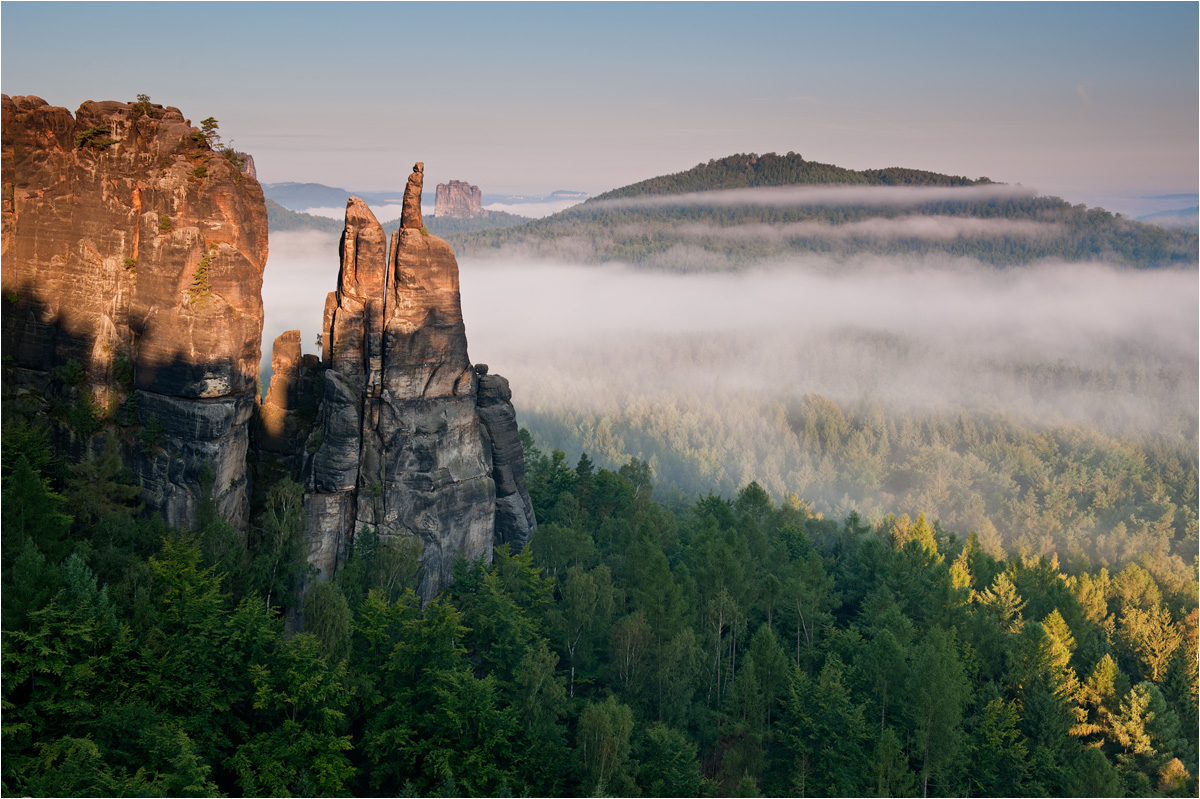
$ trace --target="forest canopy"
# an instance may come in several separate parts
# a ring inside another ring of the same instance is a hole
[[[1195,588],[1132,563],[1115,572],[1048,557],[988,552],[974,533],[964,536],[923,515],[827,519],[794,493],[779,503],[754,482],[727,500],[713,494],[668,506],[652,500],[653,470],[636,459],[611,472],[582,457],[571,467],[560,450],[543,452],[523,433],[530,489],[540,525],[525,552],[497,551],[494,564],[459,562],[451,590],[423,606],[413,592],[416,556],[364,528],[356,532],[350,558],[332,582],[311,585],[301,605],[293,588],[305,573],[295,512],[300,487],[285,478],[260,489],[246,550],[206,504],[191,530],[180,534],[137,516],[135,491],[111,450],[74,464],[50,457],[42,427],[6,419],[4,459],[4,790],[24,794],[468,795],[517,792],[541,795],[1190,795],[1196,791],[1197,619]],[[302,610],[306,632],[286,634],[282,617]]]

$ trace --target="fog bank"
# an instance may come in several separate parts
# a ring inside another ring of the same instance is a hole
[[[1001,271],[961,259],[926,260],[874,258],[794,260],[740,273],[678,274],[637,270],[617,265],[587,266],[500,259],[460,262],[463,309],[471,357],[510,379],[518,411],[581,408],[600,413],[639,400],[669,400],[696,406],[735,393],[762,403],[785,401],[815,392],[848,404],[868,398],[899,408],[1002,410],[1045,421],[1069,421],[1149,431],[1196,419],[1199,279],[1195,270],[1126,270],[1102,264],[1041,263]],[[314,352],[325,295],[337,286],[337,236],[305,232],[273,234],[264,287],[264,361],[269,364],[271,342],[281,331],[300,327],[305,352]]]
[[[944,241],[959,238],[984,238],[1015,237],[1035,239],[1049,239],[1063,234],[1066,228],[1058,223],[1045,223],[1026,220],[992,219],[917,214],[895,218],[875,218],[839,224],[811,221],[776,224],[756,223],[725,225],[690,223],[679,225],[625,225],[614,228],[616,237],[651,236],[665,232],[689,239],[718,242],[783,242],[797,238],[815,238],[837,240],[870,239],[881,243],[901,239]]]
[[[996,183],[972,186],[947,187],[931,186],[852,186],[838,185],[790,186],[730,189],[671,195],[654,195],[595,201],[584,206],[596,210],[653,208],[682,206],[699,207],[751,206],[788,207],[811,206],[868,206],[872,207],[905,206],[944,202],[976,202],[997,199],[1012,199],[1036,196],[1036,188]]]

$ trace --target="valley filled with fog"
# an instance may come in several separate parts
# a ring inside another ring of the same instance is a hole
[[[1091,552],[1114,522],[1065,510],[1060,521],[1021,525],[1017,503],[1030,487],[1045,493],[1063,475],[1019,465],[1024,451],[1045,460],[1038,436],[1076,436],[1063,455],[1067,461],[1105,463],[1130,448],[1194,474],[1197,419],[1197,274],[1195,269],[1139,270],[1105,264],[1043,261],[1001,269],[965,258],[900,256],[810,257],[767,262],[738,272],[690,274],[640,269],[617,263],[582,265],[499,255],[460,259],[462,302],[472,360],[510,379],[519,419],[543,449],[563,449],[571,463],[582,453],[613,469],[635,458],[650,463],[659,497],[735,492],[754,480],[778,498],[794,492],[828,514],[928,513],[964,535],[973,529],[994,546],[1065,550],[1064,538]],[[325,293],[337,283],[337,237],[305,232],[273,234],[263,294],[267,308],[264,361],[277,332],[299,326],[306,351],[314,351]],[[1164,545],[1196,524],[1182,507],[1160,531]],[[1122,561],[1128,541],[1102,558]]]

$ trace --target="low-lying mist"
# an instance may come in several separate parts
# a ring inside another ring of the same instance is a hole
[[[609,467],[635,456],[649,461],[664,485],[691,493],[732,492],[754,479],[778,497],[793,490],[828,511],[843,512],[864,502],[899,513],[925,510],[957,529],[993,529],[1016,519],[1016,506],[980,509],[971,498],[997,469],[959,443],[937,446],[936,422],[922,433],[920,447],[903,449],[906,427],[931,418],[951,421],[972,418],[1029,429],[1075,429],[1165,451],[1193,467],[1198,413],[1200,284],[1196,270],[1133,270],[1108,265],[1044,262],[1002,270],[966,259],[864,258],[791,260],[737,273],[677,274],[611,264],[587,266],[507,258],[460,261],[462,300],[471,357],[510,379],[520,424],[528,425],[543,446],[563,448],[572,462],[582,450]],[[263,293],[267,310],[264,361],[276,333],[299,326],[306,351],[314,351],[325,294],[336,286],[337,237],[319,234],[273,234]],[[858,456],[845,429],[835,457],[822,448],[827,432],[804,431],[827,399],[857,420],[867,440]],[[971,491],[935,490],[947,469]],[[885,417],[878,425],[891,445],[865,428]],[[1090,527],[1076,515],[1069,522],[1085,534]],[[1097,447],[1126,447],[1105,437]],[[841,474],[849,463],[862,474]]]
[[[747,206],[793,207],[800,206],[868,206],[875,207],[910,206],[928,203],[981,201],[1031,197],[1036,195],[1036,189],[1019,185],[997,184],[983,184],[970,186],[889,186],[811,185],[724,189],[681,194],[649,195],[602,200],[589,203],[585,207],[597,210],[615,208],[626,209],[683,206],[710,207]]]
[[[887,242],[899,239],[950,240],[961,238],[987,238],[1012,237],[1051,239],[1065,234],[1065,226],[1060,223],[915,214],[896,218],[876,218],[837,224],[813,221],[776,224],[750,223],[717,226],[700,223],[678,224],[665,228],[669,233],[691,241],[732,242],[783,242],[796,238],[812,238],[842,240],[859,238]],[[664,225],[622,225],[612,230],[615,236],[625,238],[658,234],[664,232]]]
[[[513,380],[519,401],[538,407],[562,403],[598,410],[639,397],[674,395],[687,402],[707,391],[748,391],[776,400],[816,393],[850,403],[866,397],[902,407],[998,409],[1049,420],[1111,421],[1118,403],[1124,424],[1152,429],[1161,424],[1163,408],[1196,406],[1197,280],[1196,272],[1119,270],[1099,264],[1042,264],[1003,272],[960,261],[931,263],[864,260],[836,271],[826,262],[795,262],[737,274],[676,275],[623,268],[499,262],[462,262],[463,304],[473,359],[486,361]],[[1097,375],[1094,390],[1044,391],[1015,376],[1041,366],[1068,367]],[[1138,395],[1123,396],[1116,387],[1138,384]]]

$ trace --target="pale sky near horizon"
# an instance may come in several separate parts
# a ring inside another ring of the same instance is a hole
[[[546,193],[558,189],[598,192],[738,152],[797,152],[809,159],[854,168],[903,166],[1022,184],[1074,201],[1135,213],[1139,195],[1193,194],[1198,190],[1198,3],[702,3],[33,3],[0,3],[0,89],[8,95],[33,94],[74,111],[85,100],[132,99],[141,92],[195,120],[215,115],[225,137],[254,155],[262,182],[315,182],[362,191],[401,188],[413,161],[425,160],[427,183],[462,178],[490,193]]]

